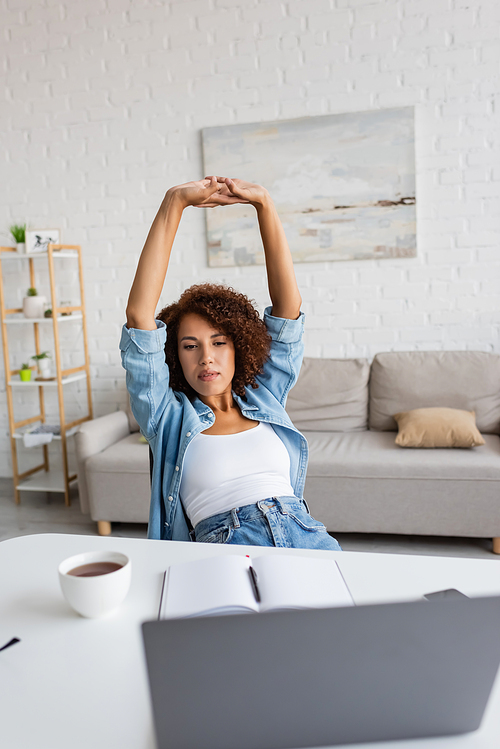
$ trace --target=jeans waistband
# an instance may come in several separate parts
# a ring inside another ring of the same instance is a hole
[[[300,499],[296,497],[272,497],[264,499],[252,504],[234,508],[228,511],[217,514],[204,519],[197,524],[194,530],[195,535],[205,534],[213,531],[220,527],[227,527],[238,528],[242,523],[260,518],[271,512],[280,512],[285,515],[294,510],[292,509],[305,509],[309,513],[309,509],[304,499]]]

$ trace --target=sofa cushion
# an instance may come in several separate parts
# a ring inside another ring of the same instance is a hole
[[[475,412],[477,427],[482,434],[498,434],[500,430],[500,355],[483,352],[450,351],[446,352],[397,352],[377,354],[372,363],[370,378],[369,429],[381,431],[396,431],[397,427],[393,415],[399,412],[431,407],[446,407]]]
[[[401,450],[395,443],[395,433],[370,431],[347,434],[316,432],[304,432],[309,445],[310,457],[307,475],[313,477],[344,477],[377,479],[384,478],[401,478],[407,480],[424,478],[438,480],[487,480],[500,481],[500,437],[493,435],[484,435],[485,445],[479,448],[446,450]],[[474,493],[474,486],[470,485],[471,497]]]
[[[92,473],[96,472],[105,473],[127,474],[136,473],[145,473],[149,476],[149,448],[148,444],[139,443],[140,434],[135,432],[102,451],[88,458],[85,465],[87,473]]]
[[[90,515],[94,521],[104,520],[108,521],[148,523],[150,498],[149,457],[149,446],[139,442],[140,434],[135,432],[100,452],[93,455],[86,460],[85,465],[88,487]]]
[[[394,418],[398,424],[399,429],[395,444],[401,447],[412,448],[468,448],[484,445],[484,441],[475,424],[475,413],[458,409],[440,408],[436,407],[419,409],[395,414]]]
[[[301,431],[308,430],[327,432],[353,432],[367,429],[368,386],[370,369],[367,359],[326,359],[304,358],[301,371],[297,382],[289,394],[286,409],[295,426]]]

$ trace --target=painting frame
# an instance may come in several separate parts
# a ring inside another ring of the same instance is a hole
[[[415,106],[401,107],[303,117],[294,119],[224,125],[205,128],[201,130],[204,174],[223,174],[261,184],[269,190],[287,237],[294,263],[412,258],[417,256],[415,131]],[[256,215],[248,206],[236,205],[205,212],[208,262],[209,267],[253,266],[265,264]]]
[[[26,230],[26,254],[35,254],[46,253],[48,248],[48,244],[61,244],[61,232],[59,228],[45,228],[43,229],[32,229]]]

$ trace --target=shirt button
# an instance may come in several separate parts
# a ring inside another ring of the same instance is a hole
[[[169,496],[168,499],[171,503],[173,500],[173,496]]]
[[[191,436],[191,432],[189,430],[186,434],[186,437],[190,437]]]
[[[179,471],[179,467],[178,464],[175,468],[176,471]]]

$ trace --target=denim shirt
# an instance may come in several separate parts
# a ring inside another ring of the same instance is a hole
[[[179,494],[185,453],[191,440],[214,423],[214,412],[197,397],[192,400],[185,394],[171,389],[169,385],[169,370],[165,360],[166,324],[156,320],[157,329],[150,331],[123,327],[120,343],[122,363],[126,371],[126,382],[130,397],[132,411],[153,453],[153,466],[148,537],[154,539],[191,541],[190,526],[183,508]],[[296,497],[302,498],[308,460],[308,446],[305,438],[293,425],[284,408],[288,393],[296,381],[302,364],[304,315],[295,320],[273,317],[270,307],[265,310],[264,321],[271,338],[270,354],[260,375],[255,378],[259,388],[245,387],[245,400],[233,392],[234,399],[246,418],[270,423],[287,448],[290,458],[290,482]]]

